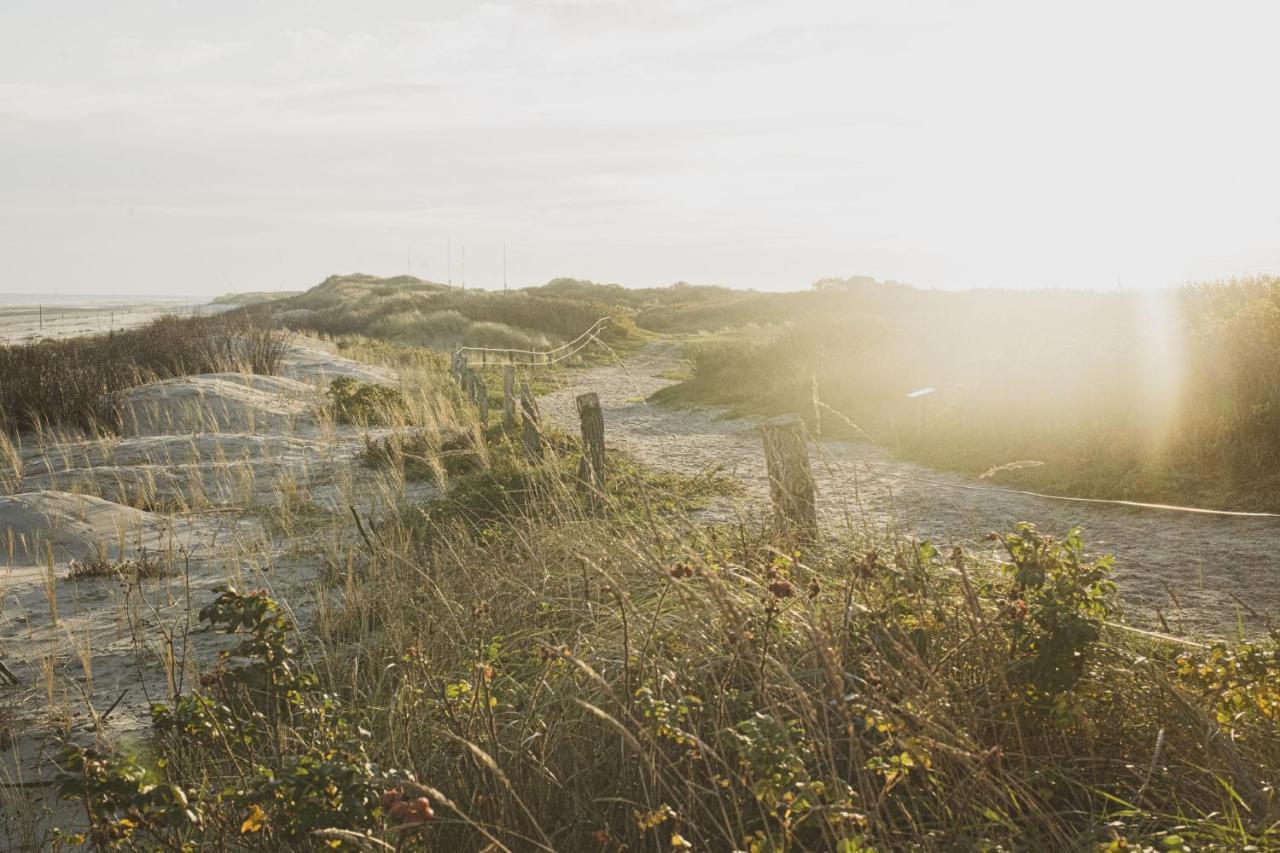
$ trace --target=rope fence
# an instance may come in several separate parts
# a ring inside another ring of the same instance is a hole
[[[588,329],[570,342],[549,350],[525,350],[509,348],[459,347],[454,353],[454,359],[466,359],[468,355],[478,354],[481,360],[481,366],[486,366],[491,363],[500,366],[510,365],[531,367],[552,365],[572,357],[590,345],[611,322],[611,318],[607,316],[600,318]],[[493,361],[488,360],[491,354],[495,357]]]

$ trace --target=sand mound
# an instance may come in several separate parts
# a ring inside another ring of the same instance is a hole
[[[315,388],[290,378],[234,373],[199,375],[146,384],[125,392],[121,401],[122,433],[127,436],[216,432],[255,433],[286,433],[315,422],[314,411],[319,403]]]
[[[175,508],[179,509],[209,505],[247,505],[269,500],[281,476],[305,480],[329,458],[325,443],[285,436],[226,433],[206,433],[176,436],[144,436],[66,444],[27,463],[22,482],[23,491],[54,489],[94,494],[129,506]]]
[[[55,561],[86,557],[96,553],[132,553],[143,548],[160,548],[171,525],[162,517],[94,497],[55,491],[41,491],[0,497],[0,540],[10,561],[38,562],[47,559],[51,550]]]
[[[381,383],[394,383],[397,379],[391,371],[351,360],[334,353],[328,345],[313,338],[295,336],[285,357],[282,371],[284,375],[296,379],[324,385],[340,376],[347,376],[364,382]]]

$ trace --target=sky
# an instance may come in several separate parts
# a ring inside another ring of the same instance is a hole
[[[0,13],[0,292],[196,295],[309,286],[334,273],[413,274],[492,288],[512,287],[569,276],[643,287],[685,281],[767,289],[799,289],[824,276],[870,275],[930,287],[1153,288],[1238,275],[1280,273],[1280,117],[1274,45],[1280,5],[1270,2],[880,2],[779,0],[522,0],[515,2],[292,0],[178,3],[167,0],[4,0]]]

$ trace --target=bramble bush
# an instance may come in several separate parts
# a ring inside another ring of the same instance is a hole
[[[290,640],[293,629],[278,602],[261,591],[242,593],[229,587],[199,613],[202,621],[217,630],[240,637],[239,643],[224,653],[218,669],[202,679],[202,690],[151,707],[155,753],[146,757],[121,751],[108,755],[70,745],[60,783],[60,796],[82,804],[89,829],[86,838],[100,849],[202,849],[205,843],[226,847],[233,837],[252,850],[315,846],[317,838],[335,848],[389,835],[403,839],[423,829],[433,814],[430,802],[410,774],[383,771],[367,757],[369,732],[360,726],[357,715],[334,695],[318,691],[316,675],[302,668]]]

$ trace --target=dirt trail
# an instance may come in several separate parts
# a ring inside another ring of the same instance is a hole
[[[1262,620],[1242,611],[1233,594],[1265,616],[1280,614],[1280,585],[1273,583],[1280,543],[1280,519],[1228,517],[1107,505],[1083,504],[988,490],[972,479],[903,462],[871,444],[845,441],[824,441],[814,447],[813,459],[820,511],[826,531],[845,529],[873,532],[895,530],[934,540],[940,547],[961,544],[987,549],[982,537],[991,530],[1006,530],[1018,521],[1032,521],[1044,531],[1060,533],[1078,524],[1092,552],[1112,554],[1130,623],[1156,625],[1155,607],[1161,608],[1172,630],[1234,636],[1239,619],[1250,633],[1265,628]],[[575,369],[568,385],[541,400],[542,411],[563,427],[576,430],[575,395],[594,390],[604,407],[608,443],[626,449],[656,467],[695,473],[718,465],[742,479],[747,489],[746,506],[718,506],[716,513],[763,512],[768,498],[763,454],[754,420],[726,419],[719,410],[670,410],[645,402],[649,395],[674,381],[666,377],[683,366],[677,345],[660,341],[626,358],[622,365]]]

